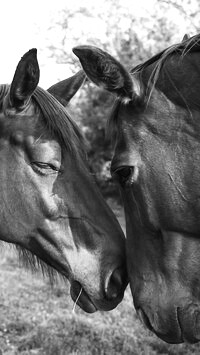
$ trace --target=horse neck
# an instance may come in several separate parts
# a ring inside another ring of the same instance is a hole
[[[176,53],[170,56],[163,62],[161,66],[158,66],[159,63],[155,62],[145,68],[141,73],[141,83],[146,94],[145,102],[147,103],[146,111],[146,115],[148,118],[148,123],[157,131],[162,132],[165,137],[172,137],[170,132],[183,131],[194,139],[196,144],[200,145],[200,98],[199,94],[200,90],[200,70],[198,66],[198,52],[192,52],[182,57]]]
[[[176,105],[178,105],[184,108],[194,110],[200,111],[200,79],[199,56],[199,52],[192,52],[182,56],[179,54],[175,53],[168,57],[161,67],[157,80],[156,85],[157,88],[164,93],[167,98]],[[157,63],[154,63],[147,71],[147,77],[151,74]]]

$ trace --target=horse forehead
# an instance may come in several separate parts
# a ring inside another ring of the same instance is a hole
[[[16,108],[13,108],[8,105],[6,107],[5,102],[7,100],[7,96],[6,96],[3,101],[0,112],[0,123],[1,131],[5,132],[10,133],[15,130],[29,130],[29,131],[34,129],[37,122],[41,114],[39,107],[32,102],[32,100],[30,100],[26,106],[21,110],[17,110]]]
[[[55,155],[61,157],[61,146],[56,136],[52,134],[49,130],[45,129],[45,126],[42,117],[36,115],[32,117],[24,115],[20,115],[16,117],[8,117],[1,113],[0,116],[0,133],[1,147],[8,144],[18,149],[18,148],[31,152],[42,157],[53,156]]]
[[[148,134],[148,128],[145,122],[146,118],[145,108],[138,108],[134,105],[128,105],[121,104],[115,118],[116,122],[117,129],[116,140],[115,150],[121,151],[124,150],[130,151],[137,150],[137,148],[141,142]]]

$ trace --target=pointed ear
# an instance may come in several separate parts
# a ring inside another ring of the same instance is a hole
[[[10,87],[9,98],[9,106],[14,108],[19,109],[26,105],[30,98],[36,88],[39,81],[39,67],[37,59],[37,51],[35,48],[30,50],[26,53],[24,55],[19,62],[15,72],[13,80]]]
[[[75,94],[86,79],[86,75],[83,70],[80,70],[80,71],[71,77],[56,84],[50,87],[47,91],[53,95],[63,106],[67,106],[67,105],[71,99]]]
[[[79,59],[85,72],[90,80],[96,84],[97,86],[101,86],[112,93],[121,98],[127,100],[132,100],[137,97],[140,91],[139,84],[133,78],[129,72],[114,58],[110,55],[102,50],[96,47],[92,46],[79,46],[72,49],[74,53]]]
[[[190,38],[188,34],[185,34],[182,40],[182,42],[183,42],[189,39]]]

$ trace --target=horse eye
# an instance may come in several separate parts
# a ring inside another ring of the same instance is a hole
[[[119,184],[124,184],[128,182],[129,182],[129,181],[133,174],[134,168],[135,167],[128,166],[124,166],[126,167],[121,167],[115,170],[113,173],[114,178],[118,180],[121,183]]]
[[[60,169],[54,166],[53,164],[49,163],[40,162],[36,161],[35,163],[35,161],[31,163],[32,166],[35,171],[41,175],[47,175],[53,173],[60,172]]]

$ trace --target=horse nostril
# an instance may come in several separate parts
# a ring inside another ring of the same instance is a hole
[[[122,268],[116,268],[108,278],[106,284],[105,290],[106,298],[109,300],[113,300],[122,295],[124,291],[126,284],[126,273],[124,269]]]

